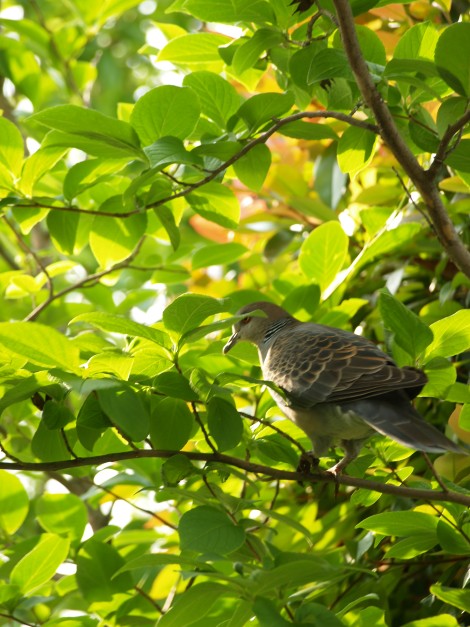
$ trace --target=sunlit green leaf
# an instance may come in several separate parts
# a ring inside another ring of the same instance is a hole
[[[10,579],[12,583],[18,585],[23,595],[28,595],[52,578],[58,568],[67,557],[69,549],[69,541],[66,539],[54,534],[43,534],[40,538],[36,546],[21,559],[14,567],[11,573]]]
[[[29,507],[29,498],[19,478],[5,470],[0,470],[0,527],[5,533],[10,535],[16,532],[20,527],[24,521],[28,513]]]
[[[324,224],[314,230],[305,241],[302,246],[299,259],[300,266],[305,276],[313,283],[317,283],[323,291],[326,287],[327,288],[342,268],[347,258],[348,244],[348,239],[341,226],[338,222],[332,221]]]
[[[195,94],[189,87],[178,87],[170,85],[164,85],[150,90],[139,99],[133,109],[131,116],[131,124],[138,134],[143,146],[149,146],[162,137],[171,136],[184,140],[194,128],[198,120],[200,113],[199,103]]]

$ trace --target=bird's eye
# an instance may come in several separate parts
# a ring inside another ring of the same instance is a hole
[[[251,320],[251,317],[246,317],[241,320],[241,324],[244,325],[248,324]]]

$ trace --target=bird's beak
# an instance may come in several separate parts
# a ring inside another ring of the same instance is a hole
[[[238,340],[238,332],[234,332],[227,342],[223,348],[223,353],[225,354],[229,352],[237,342]]]

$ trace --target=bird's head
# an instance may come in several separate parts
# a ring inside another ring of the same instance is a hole
[[[291,318],[290,314],[280,307],[271,303],[265,301],[252,303],[243,307],[237,312],[236,316],[243,316],[240,320],[233,325],[233,332],[223,349],[224,354],[228,352],[238,341],[248,341],[255,344],[259,344],[262,341],[271,325],[280,319]]]

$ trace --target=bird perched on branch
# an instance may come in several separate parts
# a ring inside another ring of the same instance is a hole
[[[242,308],[237,314],[243,316],[233,327],[233,333],[224,348],[225,354],[239,341],[249,341],[257,346],[264,379],[273,382],[283,393],[269,390],[274,399],[283,412],[305,432],[312,441],[314,458],[324,457],[332,445],[338,445],[344,449],[344,457],[329,471],[338,474],[358,455],[365,440],[376,432],[387,436],[408,447],[425,452],[464,452],[460,447],[423,419],[410,402],[420,392],[427,380],[423,371],[409,367],[399,368],[391,358],[370,341],[350,332],[318,324],[301,322],[279,306],[266,302],[256,302]]]

